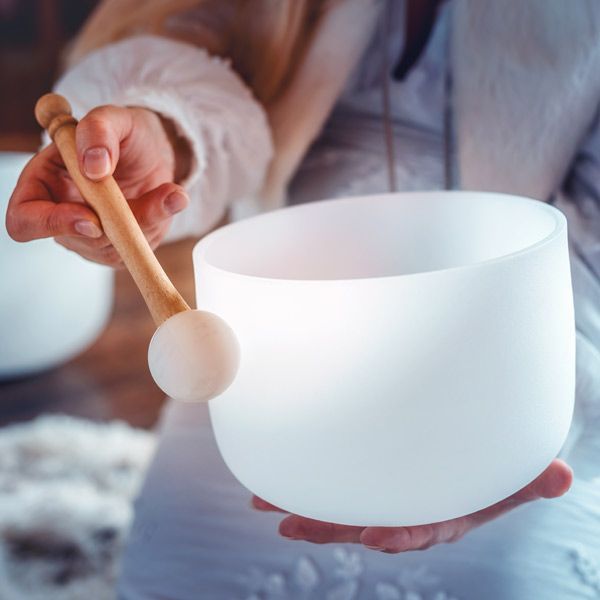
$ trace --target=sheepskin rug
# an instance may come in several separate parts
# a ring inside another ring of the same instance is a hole
[[[33,421],[0,429],[0,599],[5,600],[106,600],[114,598],[114,585],[118,570],[118,561],[132,518],[132,501],[138,491],[154,448],[153,433],[134,429],[122,422],[99,423],[63,416],[43,416]]]

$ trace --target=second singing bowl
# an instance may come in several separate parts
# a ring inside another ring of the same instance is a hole
[[[316,519],[353,525],[411,525],[435,522],[471,513],[509,496],[536,477],[560,450],[570,425],[574,399],[574,321],[565,218],[558,210],[541,202],[501,194],[456,192],[398,193],[327,201],[280,210],[224,227],[203,239],[194,250],[198,308],[217,313],[233,328],[240,345],[240,369],[231,387],[209,403],[211,418],[219,450],[232,473],[251,491],[282,509]]]

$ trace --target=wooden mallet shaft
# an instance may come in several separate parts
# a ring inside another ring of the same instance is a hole
[[[190,309],[164,271],[153,252],[115,179],[111,176],[97,182],[91,181],[81,173],[76,149],[76,131],[77,121],[72,115],[71,106],[65,98],[57,94],[46,94],[39,99],[35,108],[35,115],[38,122],[47,131],[54,142],[73,181],[85,200],[97,214],[106,235],[117,251],[132,276],[144,299],[157,326],[175,314]]]

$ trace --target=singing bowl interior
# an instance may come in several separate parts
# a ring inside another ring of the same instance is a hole
[[[454,192],[434,192],[383,195],[322,202],[281,210],[227,226],[206,237],[194,250],[198,308],[219,314],[233,329],[240,344],[240,370],[232,386],[209,404],[219,450],[234,475],[253,492],[286,510],[317,519],[357,525],[407,525],[439,521],[472,512],[506,497],[534,478],[560,450],[571,419],[574,384],[574,329],[565,219],[559,211],[541,202],[498,194]]]

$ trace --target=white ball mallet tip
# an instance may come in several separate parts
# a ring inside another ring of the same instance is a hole
[[[204,402],[219,395],[227,389],[234,379],[239,365],[239,345],[235,334],[226,322],[218,316],[210,312],[195,310],[188,310],[176,314],[160,325],[151,340],[148,352],[148,361],[151,374],[158,386],[170,397],[184,402]]]

